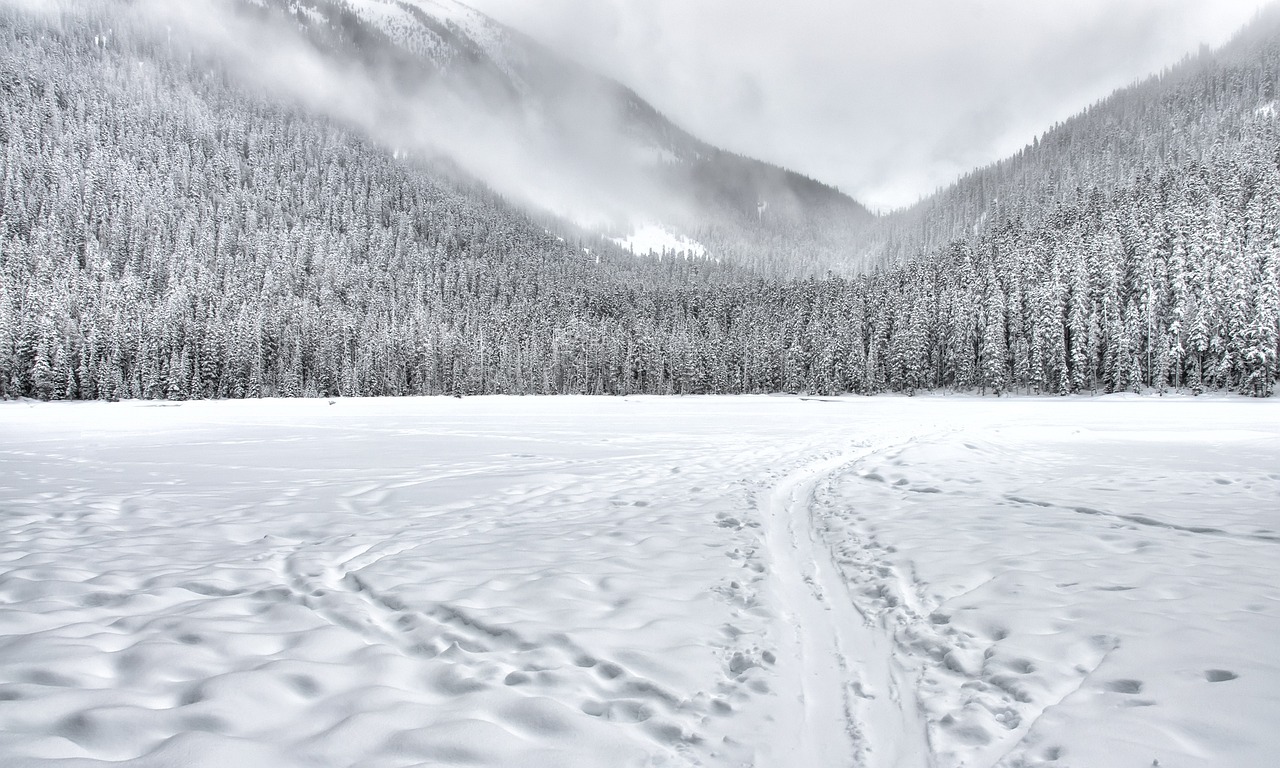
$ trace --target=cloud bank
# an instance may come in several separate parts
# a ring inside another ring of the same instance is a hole
[[[617,157],[622,118],[617,106],[589,87],[577,88],[546,109],[535,109],[502,91],[508,84],[488,79],[485,71],[463,66],[450,76],[438,76],[414,69],[422,62],[407,53],[397,66],[393,47],[374,51],[372,59],[319,49],[291,25],[270,14],[267,22],[243,13],[243,7],[227,0],[136,0],[130,5],[135,23],[147,28],[164,27],[179,44],[222,64],[240,81],[251,83],[287,103],[300,103],[310,113],[334,118],[388,149],[422,159],[443,159],[507,197],[538,211],[547,211],[585,226],[614,227],[626,222],[633,209],[675,211],[679,202],[670,202],[635,165]],[[565,137],[553,128],[564,124],[579,129]]]
[[[876,209],[907,205],[971,169],[1010,154],[1056,122],[1065,119],[1115,89],[1173,63],[1202,44],[1221,45],[1266,2],[1262,0],[856,0],[643,0],[470,0],[475,7],[538,38],[565,54],[628,84],[679,123],[715,144],[785,165],[839,187]]]

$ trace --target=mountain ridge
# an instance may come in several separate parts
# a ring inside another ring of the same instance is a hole
[[[1240,126],[1271,118],[1257,111],[1280,96],[1280,4],[1260,9],[1252,21],[1216,50],[1205,46],[1159,71],[1137,79],[1090,104],[1080,112],[1050,126],[1013,154],[972,170],[914,204],[879,217],[877,225],[868,229],[862,246],[869,262],[900,263],[982,231],[985,225],[1018,212],[1073,198],[1077,189],[1118,189],[1171,165],[1205,160],[1217,138],[1239,137]],[[1257,71],[1257,60],[1264,59],[1270,75]]]
[[[463,102],[460,110],[441,119],[483,123],[482,131],[498,127],[514,154],[530,156],[533,162],[566,169],[556,176],[540,169],[532,189],[516,189],[514,195],[573,221],[615,230],[656,222],[695,239],[708,239],[715,255],[771,273],[792,274],[809,267],[779,262],[758,244],[804,238],[825,267],[838,266],[847,256],[848,235],[874,218],[862,205],[830,186],[781,167],[717,148],[677,125],[628,87],[598,74],[461,3],[413,2],[394,0],[240,0],[246,4],[291,18],[313,43],[362,61],[378,77],[398,84],[388,96],[400,105],[445,96]],[[470,170],[500,191],[512,191],[499,174],[473,163]],[[444,149],[442,155],[463,155],[462,166],[469,167],[467,153]],[[568,198],[562,207],[546,194]],[[612,211],[589,210],[617,202]]]

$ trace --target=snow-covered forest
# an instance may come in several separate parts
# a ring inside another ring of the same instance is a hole
[[[1270,394],[1276,383],[1280,286],[1280,128],[1273,105],[1280,76],[1280,23],[1265,15],[1223,51],[1191,58],[1157,78],[1131,87],[1051,132],[1016,158],[974,174],[910,210],[885,217],[865,232],[864,249],[882,253],[884,265],[861,275],[785,279],[732,259],[637,258],[597,238],[526,211],[438,162],[408,162],[339,121],[312,114],[303,105],[273,102],[207,57],[177,52],[160,36],[92,14],[29,14],[7,6],[0,15],[0,396],[60,399],[429,394],[875,392],[941,389],[1059,394],[1169,388]]]

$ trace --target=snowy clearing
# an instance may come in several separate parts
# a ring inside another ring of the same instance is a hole
[[[566,766],[1267,766],[1280,754],[1280,661],[1280,401],[1119,397],[1086,399],[708,397],[704,398],[491,398],[0,405],[0,764],[10,768],[100,766]]]
[[[686,237],[674,234],[655,224],[644,224],[626,237],[612,238],[612,242],[636,255],[671,255],[682,254],[689,257],[699,258],[705,255],[706,251],[704,246]]]

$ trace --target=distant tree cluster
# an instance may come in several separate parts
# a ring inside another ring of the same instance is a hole
[[[6,8],[0,18],[0,396],[60,399],[445,394],[875,392],[932,389],[1058,393],[1180,388],[1269,395],[1276,381],[1280,328],[1280,148],[1275,115],[1258,111],[1203,139],[1206,149],[1119,183],[1081,185],[1076,193],[991,211],[980,231],[861,277],[776,281],[712,260],[638,259],[602,243],[564,239],[479,186],[452,178],[436,168],[399,161],[339,125],[256,95],[204,61],[172,56],[159,43],[86,17],[33,18]]]

